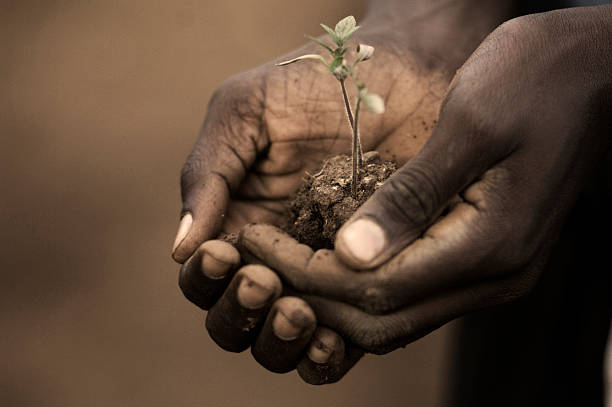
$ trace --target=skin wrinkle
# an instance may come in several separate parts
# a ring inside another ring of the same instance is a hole
[[[236,193],[236,197],[241,197],[247,199],[255,199],[259,197],[264,197],[268,199],[285,199],[291,195],[291,191],[295,190],[302,181],[302,176],[301,171],[293,173],[292,178],[285,174],[280,176],[271,175],[265,176],[259,176],[255,173],[251,173]],[[282,176],[282,180],[277,179]]]
[[[278,199],[280,200],[270,202],[269,200],[263,201],[262,202],[250,200],[249,203],[250,204],[269,211],[279,216],[285,215],[284,214],[284,210],[282,209],[276,209],[279,208],[284,208],[283,199]],[[271,203],[277,203],[276,208],[270,207]]]
[[[406,188],[416,200],[421,210],[423,217],[422,221],[417,219],[417,225],[422,227],[433,219],[434,211],[441,206],[441,194],[437,187],[438,184],[434,181],[428,172],[423,170],[419,167],[413,166],[410,171],[403,174],[409,174],[412,179],[407,179],[403,180],[402,177],[398,177],[401,186]],[[408,214],[404,211],[402,212],[407,220],[412,218],[412,214]],[[425,191],[425,198],[421,199],[421,191]],[[419,185],[418,190],[414,188],[414,185]],[[399,202],[394,202],[395,205],[399,205]],[[425,185],[424,189],[420,186]],[[402,210],[401,205],[398,209]]]
[[[251,125],[246,123],[243,118],[238,118],[236,119],[229,119],[222,124],[226,130],[220,133],[224,135],[224,137],[220,138],[220,143],[228,147],[228,149],[232,142],[236,143],[236,140],[241,140],[236,144],[240,145],[246,144],[245,141],[250,141],[254,149],[247,151],[248,157],[242,157],[233,147],[230,150],[235,153],[240,162],[247,171],[250,166],[255,160],[258,151],[256,142],[257,136],[254,131],[252,131]],[[236,126],[241,127],[236,130]]]
[[[264,119],[267,115],[267,103],[266,103],[268,95],[268,76],[270,75],[270,71],[265,71],[265,74],[263,76],[261,90],[262,88],[262,98],[260,101],[260,105],[261,113],[259,121],[258,130],[259,138],[261,141],[261,145],[259,149],[257,143],[254,139],[253,141],[254,147],[257,154],[261,153],[265,149],[270,145],[270,140],[267,123]]]
[[[247,173],[249,169],[249,166],[236,149],[232,144],[224,140],[220,141],[224,146],[230,150],[238,160],[241,163],[244,173]]]
[[[251,171],[251,174],[261,177],[272,176],[287,176],[294,175],[300,173],[302,173],[302,168],[297,169],[285,172],[281,170],[275,171],[269,171],[257,170]]]

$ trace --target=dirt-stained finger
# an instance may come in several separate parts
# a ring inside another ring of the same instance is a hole
[[[240,352],[248,348],[254,340],[261,324],[265,318],[272,303],[280,296],[282,289],[281,282],[273,271],[262,265],[247,265],[240,269],[236,274],[220,299],[210,310],[206,319],[206,326],[212,339],[223,349],[234,352]]]
[[[299,375],[305,382],[315,385],[330,384],[339,381],[355,364],[363,356],[364,351],[354,345],[347,343],[334,331],[325,327],[317,327],[309,346],[307,353],[298,364],[297,369]]]
[[[223,293],[240,263],[240,256],[237,250],[229,243],[219,240],[212,240],[204,243],[197,249],[193,256],[182,265],[179,274],[179,285],[186,298],[199,307],[205,310],[210,309]]]
[[[274,226],[262,224],[252,224],[244,227],[240,234],[240,246],[247,256],[256,258],[276,271],[286,285],[302,293],[319,295],[345,302],[377,312],[380,307],[376,300],[376,296],[381,292],[382,278],[374,271],[355,271],[350,269],[339,260],[334,251],[324,249],[313,252],[308,246],[301,244],[289,235]]]
[[[255,359],[265,368],[276,373],[284,373],[294,369],[307,351],[309,342],[316,327],[316,318],[314,313],[307,303],[298,297],[283,297],[275,302],[252,348],[252,353]]]

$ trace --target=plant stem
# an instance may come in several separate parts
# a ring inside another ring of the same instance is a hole
[[[342,90],[344,102],[349,123],[352,131],[355,132],[353,113],[352,115],[352,108],[348,96],[345,86],[345,79],[339,80]],[[359,169],[363,164],[363,154],[359,134],[357,131],[357,149],[358,163]],[[353,139],[353,143],[355,142]]]
[[[358,98],[356,106],[353,127],[352,157],[352,170],[351,189],[353,197],[356,197],[357,193],[357,185],[359,181],[359,172],[358,170],[361,166],[359,151],[360,144],[359,139],[358,123],[361,100],[361,98]]]

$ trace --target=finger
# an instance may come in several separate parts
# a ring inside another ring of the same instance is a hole
[[[526,295],[534,286],[537,281],[535,274],[528,271],[505,278],[474,284],[427,299],[386,315],[372,315],[348,304],[315,296],[303,296],[318,316],[319,323],[329,327],[337,332],[344,338],[368,352],[376,354],[384,354],[416,340],[459,316],[484,308],[513,301]]]
[[[202,244],[190,259],[182,265],[179,275],[179,285],[186,298],[202,309],[207,310],[214,305],[229,283],[232,276],[240,263],[240,256],[236,248],[230,244],[226,242],[218,240],[211,240]]]
[[[179,263],[184,262],[202,242],[211,239],[221,231],[227,209],[230,194],[237,189],[255,160],[256,156],[266,146],[266,141],[261,138],[259,132],[259,122],[261,118],[261,95],[255,91],[248,78],[233,79],[220,88],[212,97],[200,136],[181,173],[182,216],[173,247],[172,257]]]
[[[443,108],[440,115],[440,123],[421,152],[401,168],[364,204],[338,232],[335,244],[335,250],[344,262],[354,268],[367,269],[380,265],[420,236],[435,221],[448,205],[454,195],[458,193],[511,151],[513,147],[502,141],[487,138],[475,140],[473,132],[478,134],[480,130],[467,128],[465,123],[457,123],[454,113],[449,120]]]
[[[206,326],[212,339],[223,349],[234,352],[240,352],[248,348],[255,339],[260,324],[264,319],[273,302],[280,296],[282,285],[276,274],[266,267],[261,265],[249,265],[240,269],[236,274],[220,299],[210,310],[206,319]]]
[[[308,246],[301,244],[286,233],[273,226],[264,224],[252,224],[244,227],[241,231],[239,237],[239,244],[245,257],[256,259],[277,271],[280,277],[291,287],[300,292],[327,296],[347,301],[356,300],[361,296],[360,288],[367,287],[372,280],[371,277],[372,273],[365,272],[357,273],[349,269],[339,261],[331,250],[319,250],[315,253]]]
[[[239,238],[239,243],[244,257],[254,258],[274,269],[285,283],[299,292],[319,295],[362,306],[366,303],[371,296],[377,292],[377,276],[372,272],[356,272],[348,268],[338,260],[333,251],[327,250],[319,250],[315,253],[307,246],[299,243],[289,235],[274,226],[262,224],[252,224],[244,227],[241,231]]]
[[[267,265],[276,271],[286,285],[302,293],[313,294],[352,304],[372,313],[385,313],[406,299],[404,289],[396,284],[387,276],[381,276],[378,272],[368,271],[355,271],[350,269],[339,260],[332,250],[318,250],[314,252],[307,246],[299,243],[289,235],[274,226],[254,224],[245,226],[240,233],[239,240],[243,255]]]
[[[304,355],[316,326],[316,318],[314,313],[305,301],[296,297],[283,297],[276,301],[269,313],[256,341],[251,350],[255,359],[268,370],[278,373],[283,373],[293,370]]]
[[[297,370],[301,378],[309,384],[317,385],[334,383],[340,380],[357,362],[363,355],[363,350],[349,343],[345,344],[342,338],[334,331],[325,327],[318,327],[315,332],[309,346],[307,353],[298,364]]]

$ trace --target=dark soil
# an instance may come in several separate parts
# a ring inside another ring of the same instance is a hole
[[[342,225],[384,182],[397,168],[395,162],[382,160],[378,152],[372,151],[364,154],[363,166],[360,172],[357,194],[354,198],[351,193],[351,182],[352,166],[350,156],[346,155],[335,156],[325,161],[320,170],[314,174],[307,174],[304,184],[295,194],[288,204],[288,212],[286,220],[280,227],[298,240],[314,249],[328,248],[332,250],[336,232]]]

